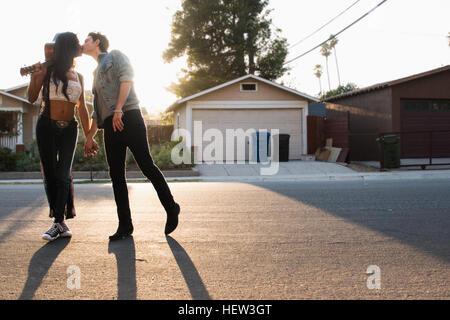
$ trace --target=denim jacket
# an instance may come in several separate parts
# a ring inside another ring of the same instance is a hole
[[[94,109],[95,117],[100,128],[99,117],[97,117],[98,113],[98,107],[97,94],[95,88],[96,76],[101,89],[106,106],[112,110],[115,109],[120,88],[120,83],[126,81],[133,81],[134,72],[129,60],[123,53],[117,50],[110,51],[112,52],[99,55],[99,64],[97,68],[94,72],[93,95],[94,93]],[[134,89],[134,84],[132,84],[129,94],[124,106],[137,105],[139,101]]]

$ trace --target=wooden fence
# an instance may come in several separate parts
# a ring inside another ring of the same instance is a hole
[[[170,140],[174,127],[173,125],[148,125],[147,128],[147,132],[148,140],[150,144],[157,144],[161,142],[161,141]]]

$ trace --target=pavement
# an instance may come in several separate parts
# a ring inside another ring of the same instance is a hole
[[[163,171],[167,181],[298,181],[320,181],[349,180],[424,179],[450,179],[450,166],[428,167],[425,171],[419,168],[404,168],[382,171],[376,168],[376,162],[358,162],[360,168],[344,163],[336,163],[316,161],[308,161],[294,160],[287,162],[280,162],[276,164],[247,163],[243,164],[210,164],[206,163],[198,164],[191,170]],[[22,175],[20,179],[8,178],[0,178],[0,184],[23,183],[42,183],[42,179],[35,177],[27,179]],[[148,180],[139,172],[127,172],[127,179],[131,182]],[[108,173],[94,174],[93,180],[103,182],[109,181]],[[90,182],[87,171],[84,175],[75,176],[74,182]]]
[[[77,217],[66,222],[74,234],[71,239],[58,239],[48,244],[40,237],[51,225],[43,185],[0,185],[0,300],[31,299],[60,300],[97,299],[102,300],[125,299],[191,299],[198,300],[221,299],[255,300],[278,299],[450,299],[450,215],[449,180],[427,180],[403,181],[329,181],[199,182],[169,183],[172,193],[182,209],[178,228],[168,237],[164,237],[165,212],[151,183],[130,183],[128,187],[134,227],[133,238],[109,243],[108,238],[117,228],[117,216],[112,187],[109,183],[75,184],[75,201]],[[381,288],[374,287],[377,278]]]

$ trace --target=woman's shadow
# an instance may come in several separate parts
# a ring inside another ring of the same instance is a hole
[[[110,241],[108,247],[108,253],[113,253],[116,257],[118,281],[118,300],[136,300],[137,296],[136,273],[135,242],[132,236],[120,241]]]
[[[180,244],[170,236],[166,236],[167,241],[170,248],[180,269],[188,287],[191,295],[194,300],[212,300],[196,268],[189,256]]]
[[[30,262],[28,270],[28,277],[21,294],[18,300],[31,300],[34,296],[41,284],[43,279],[54,262],[58,256],[65,248],[70,242],[71,238],[65,238],[57,239],[56,241],[50,242],[41,247],[33,256]]]

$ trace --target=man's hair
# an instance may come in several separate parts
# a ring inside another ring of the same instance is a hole
[[[102,34],[99,32],[91,32],[87,35],[92,37],[93,41],[99,40],[100,41],[99,46],[100,51],[103,52],[107,52],[107,51],[109,47],[109,41],[106,36]]]

